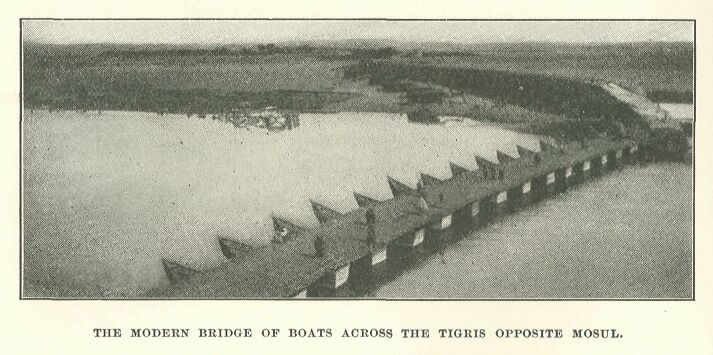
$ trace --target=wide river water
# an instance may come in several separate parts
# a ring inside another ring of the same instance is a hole
[[[692,239],[692,168],[688,164],[657,164],[646,166],[631,166],[542,202],[476,232],[447,248],[442,255],[435,255],[378,289],[368,296],[383,298],[682,298],[691,298],[693,281]]]
[[[309,197],[345,212],[356,207],[352,190],[383,200],[391,196],[386,181],[387,174],[414,186],[421,171],[444,179],[450,176],[448,160],[475,169],[474,153],[496,160],[496,148],[517,157],[515,143],[538,150],[537,138],[466,120],[437,126],[410,124],[400,115],[367,113],[303,114],[299,129],[277,133],[256,129],[249,131],[223,123],[182,116],[107,111],[101,115],[36,111],[25,115],[23,126],[24,290],[26,296],[97,297],[139,296],[148,289],[167,284],[160,260],[169,258],[198,269],[205,269],[224,261],[215,239],[220,235],[255,243],[267,243],[272,233],[270,215],[274,212],[309,227],[317,225],[308,201]],[[368,295],[374,297],[551,298],[690,297],[692,281],[691,166],[672,164],[628,168],[520,212],[473,234]]]
[[[24,282],[26,296],[63,296],[67,297],[134,296],[150,288],[167,284],[161,265],[161,258],[169,258],[198,269],[208,268],[224,261],[216,241],[218,235],[264,244],[272,236],[270,214],[274,212],[308,227],[317,225],[309,204],[309,197],[344,212],[357,207],[351,193],[355,191],[383,200],[391,196],[386,180],[388,174],[415,187],[419,171],[443,178],[450,177],[448,161],[475,168],[474,153],[496,160],[496,148],[517,157],[515,143],[538,150],[537,138],[466,120],[435,126],[409,124],[403,115],[376,113],[302,114],[299,129],[276,133],[259,130],[236,129],[226,123],[174,115],[158,116],[154,114],[130,112],[105,112],[101,115],[64,112],[48,114],[45,110],[25,114],[23,125]]]

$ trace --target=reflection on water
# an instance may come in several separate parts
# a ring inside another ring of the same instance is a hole
[[[300,129],[278,133],[256,130],[237,130],[223,123],[171,115],[161,117],[144,113],[106,112],[101,115],[37,112],[26,114],[23,125],[24,199],[24,255],[26,290],[54,294],[58,288],[69,289],[68,295],[130,295],[166,282],[159,261],[165,256],[201,270],[224,261],[216,242],[217,235],[263,243],[270,239],[271,227],[268,216],[274,211],[307,226],[317,226],[307,199],[312,198],[342,211],[356,208],[352,191],[383,199],[391,197],[385,178],[387,174],[414,186],[420,171],[441,178],[450,177],[448,160],[467,167],[475,167],[474,152],[494,160],[496,148],[517,157],[515,143],[537,150],[537,140],[533,137],[471,122],[453,122],[440,126],[411,125],[400,115],[370,113],[302,114]]]

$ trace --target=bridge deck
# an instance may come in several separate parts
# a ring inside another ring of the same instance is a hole
[[[251,298],[290,297],[304,290],[327,273],[361,258],[371,252],[366,243],[367,230],[363,213],[368,209],[362,207],[347,213],[340,218],[329,221],[293,240],[280,244],[274,244],[255,250],[239,260],[233,260],[196,276],[185,282],[152,292],[149,296],[164,298]],[[498,166],[505,172],[502,178],[484,179],[478,169],[425,187],[428,203],[437,205],[423,213],[419,212],[417,195],[404,194],[371,207],[376,215],[376,245],[385,245],[397,238],[437,222],[442,218],[472,203],[517,186],[557,170],[630,146],[629,142],[600,139],[588,143],[586,147],[575,145],[539,153],[541,160],[537,164],[531,159],[523,157]],[[325,241],[326,257],[318,258],[314,256],[313,240],[319,234]],[[443,203],[439,202],[443,193]]]

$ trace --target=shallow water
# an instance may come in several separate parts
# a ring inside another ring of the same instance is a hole
[[[397,298],[692,298],[692,170],[690,165],[658,164],[645,167],[628,167],[510,216],[495,224],[475,232],[444,250],[444,257],[436,255],[373,292],[372,297]]]
[[[216,242],[217,234],[258,243],[267,242],[271,235],[270,213],[275,212],[306,226],[317,226],[307,198],[312,198],[342,211],[356,208],[352,190],[383,200],[391,196],[386,181],[387,174],[414,186],[421,171],[442,178],[450,177],[448,160],[475,168],[474,153],[496,160],[496,148],[517,157],[515,143],[537,150],[537,138],[469,121],[433,126],[411,124],[401,115],[375,113],[303,114],[299,129],[278,133],[238,129],[224,123],[175,115],[158,116],[154,114],[129,112],[105,112],[101,115],[36,111],[24,116],[23,137],[24,277],[27,295],[102,296],[131,296],[167,282],[160,263],[161,258],[169,258],[198,269],[204,269],[225,261]]]
[[[694,117],[694,104],[670,103],[661,103],[660,105],[661,109],[665,110],[669,114],[671,118],[684,121],[692,121]]]

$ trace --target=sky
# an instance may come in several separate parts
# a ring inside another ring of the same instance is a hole
[[[427,41],[433,42],[478,43],[511,42],[561,42],[580,43],[603,42],[608,43],[662,41],[678,41],[693,42],[693,22],[655,21],[425,21],[343,20],[325,21],[307,20],[135,20],[24,20],[23,25],[23,38],[27,40],[49,43],[127,43],[131,44],[154,43],[173,43],[177,44],[200,43],[215,44],[355,39],[387,39],[411,42]]]

